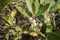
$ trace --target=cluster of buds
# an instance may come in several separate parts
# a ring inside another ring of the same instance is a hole
[[[32,26],[37,26],[38,24],[41,28],[43,24],[41,21],[41,23],[37,23],[39,22],[37,21],[31,17],[29,20],[29,22],[30,22]]]
[[[37,21],[31,17],[29,20],[29,22],[32,24],[30,25],[37,26],[38,25]]]

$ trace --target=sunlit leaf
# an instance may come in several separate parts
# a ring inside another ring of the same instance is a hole
[[[9,40],[9,34],[10,33],[6,34],[6,40]]]
[[[7,18],[8,20],[7,21],[12,25],[14,25],[16,20],[15,21],[14,17],[16,13],[16,10],[12,10],[10,14],[9,14]]]
[[[14,40],[18,40],[18,37],[17,37],[15,38],[14,39]]]
[[[57,5],[57,8],[60,9],[60,5]]]
[[[34,32],[30,32],[28,33],[32,36],[38,36],[38,33]]]
[[[14,8],[12,12],[11,10],[11,13],[10,13],[13,18],[16,14],[17,12]]]
[[[13,19],[10,15],[7,21],[12,25],[13,25]]]
[[[27,14],[29,13],[24,12],[26,11],[19,6],[17,5],[14,6],[18,9],[18,11],[22,13],[25,17],[29,18],[31,17]]]
[[[35,5],[35,13],[36,15],[39,10],[40,4],[38,0],[36,0]]]
[[[25,0],[28,8],[31,13],[33,13],[32,10],[32,0]]]
[[[51,26],[51,21],[50,21],[46,23],[46,26]]]
[[[46,32],[51,32],[51,31],[53,27],[51,23],[51,21],[50,21],[46,23]]]
[[[45,2],[45,0],[40,0],[40,4],[42,4],[42,6]]]
[[[13,29],[9,30],[9,32],[10,32],[15,36],[17,33],[16,34],[15,30],[11,30]]]
[[[47,4],[51,2],[53,0],[45,0],[45,4]]]
[[[14,29],[16,29],[16,31],[21,31],[23,29],[18,26]]]
[[[51,0],[48,10],[50,11],[50,10],[54,5],[55,7],[55,1],[53,0]]]
[[[57,10],[57,6],[55,4],[50,10],[50,12],[56,12]]]

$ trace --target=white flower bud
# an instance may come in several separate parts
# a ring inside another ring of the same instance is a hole
[[[31,17],[29,20],[33,26],[37,26],[36,20]]]
[[[37,23],[33,23],[34,26],[37,26]]]
[[[36,24],[36,20],[32,20],[34,24],[35,22]]]
[[[50,21],[50,18],[47,18],[47,21]]]
[[[24,31],[24,34],[27,34],[28,32],[29,31]]]
[[[33,20],[32,16],[29,20]]]
[[[39,23],[39,25],[41,28],[43,24],[41,23]]]

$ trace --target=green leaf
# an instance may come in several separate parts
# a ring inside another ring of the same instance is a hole
[[[46,37],[45,34],[44,34],[40,32],[39,33],[42,37]]]
[[[11,24],[9,25],[13,25],[14,23],[12,22],[14,22],[12,17],[10,15],[7,21]]]
[[[56,12],[57,10],[57,6],[55,4],[50,10],[50,12]]]
[[[22,13],[25,17],[30,18],[30,17],[27,12],[24,12],[26,11],[19,6],[17,5],[14,6],[18,9],[18,11]]]
[[[58,33],[52,32],[48,32],[47,34],[48,40],[60,40],[60,35],[56,34]]]
[[[49,12],[51,8],[55,5],[55,1],[53,0],[51,0],[48,10]]]
[[[54,32],[47,32],[47,34],[48,40],[59,40],[60,38],[60,29],[58,29]]]
[[[17,33],[16,34],[15,30],[10,29],[9,32],[10,32],[15,36]]]
[[[46,23],[46,32],[51,32],[51,31],[53,27],[51,23],[51,21],[50,21]]]
[[[46,26],[51,26],[51,24],[52,26],[51,21],[50,21],[46,23]]]
[[[9,34],[10,33],[6,34],[6,40],[9,40]]]
[[[47,4],[51,2],[53,0],[45,0],[45,4]]]
[[[28,8],[31,13],[33,13],[32,10],[32,0],[25,0]]]
[[[44,4],[45,0],[40,0],[40,4]]]
[[[36,0],[35,5],[35,13],[36,15],[39,10],[40,4],[38,0]]]
[[[23,29],[18,26],[14,29],[16,29],[16,31],[21,31]]]
[[[32,9],[34,15],[35,13],[35,5],[36,4],[32,3]]]
[[[45,12],[48,8],[49,6],[49,4],[44,5],[46,6],[41,6],[39,11],[36,15],[38,16]]]
[[[1,0],[0,3],[0,10],[1,10],[12,0]]]
[[[60,29],[58,29],[54,32],[57,33],[59,36],[60,34]]]
[[[49,8],[50,6],[50,8],[53,7],[55,5],[55,1],[53,0],[51,0]]]
[[[59,4],[60,6],[60,0],[57,0],[57,4]]]
[[[18,40],[19,37],[15,37],[17,38],[14,38],[14,40]]]
[[[23,33],[23,29],[21,27],[17,26],[15,29],[18,33],[19,31],[19,35]]]

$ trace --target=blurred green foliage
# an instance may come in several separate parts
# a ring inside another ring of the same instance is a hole
[[[15,0],[1,0],[0,3],[0,12],[3,14],[0,14],[0,24],[1,28],[0,26],[2,32],[2,29],[4,29],[3,32],[5,32],[5,33],[6,37],[5,35],[6,40],[46,40],[44,39],[49,40],[59,40],[60,38],[60,31],[59,33],[60,29],[60,0],[17,0],[19,1]],[[1,40],[3,40],[2,37]]]

